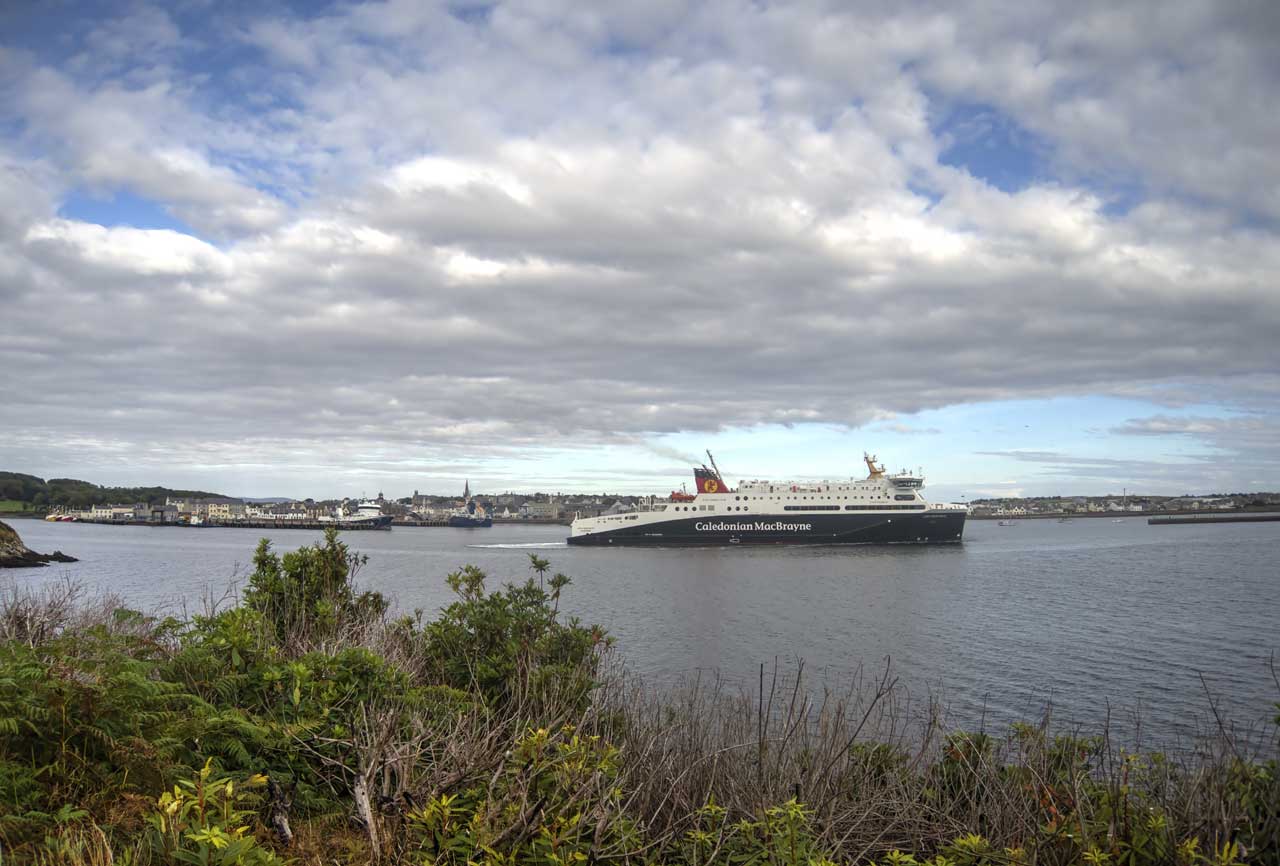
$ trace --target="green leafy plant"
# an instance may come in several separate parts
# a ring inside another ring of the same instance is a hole
[[[517,740],[489,784],[452,794],[441,793],[407,815],[408,829],[418,863],[461,866],[478,859],[568,866],[596,858],[603,849],[624,850],[637,842],[637,830],[621,809],[621,791],[616,784],[618,751],[597,736],[584,736],[569,726],[555,731],[545,728],[531,729]]]
[[[150,818],[150,853],[164,862],[190,863],[199,866],[270,866],[281,862],[272,851],[259,845],[252,832],[259,798],[255,792],[267,784],[266,776],[255,775],[239,783],[231,777],[215,775],[210,759],[193,779],[181,780],[157,799],[155,813]]]

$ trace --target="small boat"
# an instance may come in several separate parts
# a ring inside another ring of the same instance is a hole
[[[998,526],[1007,527],[1015,526],[1017,521],[1011,520],[998,520]]]

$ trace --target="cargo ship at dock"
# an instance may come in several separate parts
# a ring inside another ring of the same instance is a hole
[[[352,529],[367,529],[386,530],[391,528],[392,516],[384,514],[378,502],[372,501],[361,501],[353,513],[348,514],[340,507],[333,517],[320,517],[317,521],[325,526],[333,525],[343,530]]]
[[[710,464],[694,468],[697,494],[673,493],[667,502],[653,502],[633,512],[574,519],[567,542],[572,545],[689,546],[756,544],[893,544],[960,543],[968,510],[962,505],[929,503],[921,493],[925,481],[921,473],[887,473],[873,455],[863,455],[869,472],[866,478],[843,481],[799,482],[743,481],[734,489],[725,483],[709,451]]]
[[[456,528],[487,528],[492,526],[493,522],[491,517],[486,511],[475,499],[471,493],[468,480],[464,485],[462,505],[451,513],[447,519],[447,525]]]

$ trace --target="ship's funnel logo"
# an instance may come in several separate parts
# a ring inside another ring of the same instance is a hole
[[[697,493],[717,493],[725,490],[726,486],[718,473],[704,466],[694,468]]]
[[[716,473],[704,467],[698,467],[694,469],[697,493],[715,493],[720,492],[725,489],[725,485]]]

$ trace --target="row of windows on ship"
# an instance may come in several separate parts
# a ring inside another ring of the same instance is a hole
[[[740,496],[735,495],[734,500],[756,500],[767,499],[775,501],[782,500],[793,500],[800,499],[804,500],[821,498],[829,500],[836,499],[849,500],[850,496],[829,496],[825,497],[811,496],[772,496],[768,497],[762,496],[748,496],[744,495]],[[912,501],[916,499],[916,494],[895,494],[894,499],[898,501]],[[884,495],[876,495],[868,498],[875,499],[887,499],[888,497]]]
[[[777,485],[754,482],[740,482],[739,490],[763,490],[767,484],[769,493],[778,493],[780,488],[785,488],[792,492],[839,492],[852,491],[856,492],[867,491],[881,491],[885,489],[883,485],[876,484],[845,486],[837,486],[833,487],[829,484],[822,484],[810,486],[803,484]]]
[[[893,510],[922,510],[927,507],[924,503],[915,504],[852,504],[843,506],[844,510],[874,511]],[[782,507],[786,511],[840,511],[842,506],[834,504],[819,504],[815,503],[804,505],[786,505]],[[718,506],[710,505],[694,505],[692,506],[675,506],[674,511],[716,511]],[[751,511],[749,506],[726,506],[725,511]],[[895,496],[899,499],[913,499],[915,497]]]

